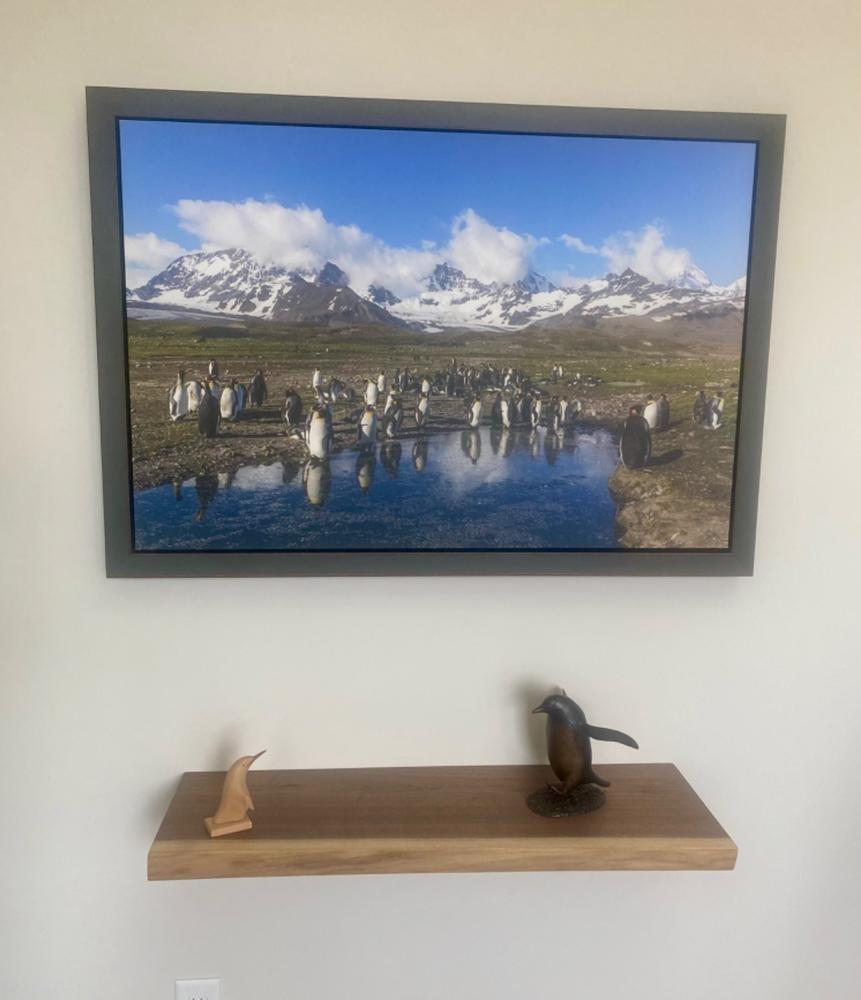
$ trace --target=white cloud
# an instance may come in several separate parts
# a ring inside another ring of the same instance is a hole
[[[496,226],[468,208],[453,219],[447,241],[422,241],[418,247],[393,247],[355,225],[338,225],[327,219],[321,210],[301,204],[289,208],[274,200],[233,202],[183,199],[172,206],[181,228],[198,239],[200,248],[207,251],[235,247],[246,249],[262,260],[291,268],[318,268],[331,259],[350,276],[351,285],[362,293],[370,284],[381,284],[403,298],[421,292],[422,282],[437,264],[446,261],[484,282],[510,283],[526,276],[534,250],[550,241],[545,237],[536,237]],[[654,281],[666,281],[682,274],[693,262],[689,250],[667,246],[663,229],[652,223],[637,231],[624,231],[607,238],[599,248],[565,232],[556,241],[582,253],[600,255],[617,274],[629,267]],[[127,284],[134,289],[188,250],[153,233],[141,233],[125,237]],[[576,287],[587,280],[563,268],[547,275],[560,287]]]
[[[290,208],[273,201],[262,202],[252,199],[239,203],[185,199],[173,206],[181,228],[198,238],[204,251],[240,246],[261,259],[290,268],[316,268],[331,259],[349,275],[354,288],[363,289],[372,283],[382,284],[400,296],[415,294],[435,265],[446,260],[470,276],[486,281],[511,282],[527,274],[530,254],[539,240],[494,226],[469,208],[453,220],[449,242],[442,246],[424,240],[420,248],[392,247],[356,226],[337,225],[329,221],[320,210],[301,205]]]
[[[488,282],[510,283],[526,276],[529,266],[529,258],[538,241],[530,236],[517,234],[505,228],[497,228],[469,208],[454,219],[450,242],[443,252],[446,259],[469,276]]]
[[[545,275],[552,283],[558,287],[566,289],[576,290],[581,286],[591,281],[598,280],[595,276],[586,276],[575,274],[568,270],[548,270]]]
[[[586,254],[597,254],[600,252],[598,248],[583,241],[580,237],[564,233],[558,239],[567,247]]]
[[[636,232],[626,231],[609,238],[603,243],[600,252],[608,262],[611,271],[619,273],[629,267],[653,281],[662,282],[678,277],[694,262],[688,249],[668,247],[664,241],[664,232],[658,225],[650,224]]]
[[[124,244],[126,271],[126,285],[131,288],[136,288],[143,284],[177,258],[189,252],[177,243],[162,239],[151,232],[124,236]]]

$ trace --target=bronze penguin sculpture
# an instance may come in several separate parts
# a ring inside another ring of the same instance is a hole
[[[549,696],[532,712],[547,714],[546,736],[548,756],[551,767],[559,781],[557,786],[548,786],[561,796],[569,796],[579,785],[592,784],[608,787],[610,783],[598,775],[592,767],[591,739],[621,743],[634,749],[639,749],[637,742],[631,737],[622,732],[588,724],[583,710],[564,693]]]

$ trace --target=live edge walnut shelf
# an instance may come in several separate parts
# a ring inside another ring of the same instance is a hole
[[[734,868],[737,848],[674,765],[666,763],[600,765],[600,773],[612,782],[606,806],[588,815],[553,820],[530,813],[524,797],[552,777],[548,767],[536,765],[261,771],[249,774],[249,786],[255,805],[252,831],[210,840],[202,823],[218,802],[224,773],[185,773],[148,855],[149,880],[369,873],[472,872],[550,870],[728,870]]]

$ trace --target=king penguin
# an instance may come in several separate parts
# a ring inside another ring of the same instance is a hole
[[[261,370],[257,368],[250,382],[249,395],[250,402],[253,407],[262,407],[268,395],[268,390],[265,379]]]
[[[235,388],[236,380],[232,379],[229,385],[222,390],[221,396],[219,402],[221,419],[228,421],[233,421],[237,418],[238,408],[237,397]]]
[[[169,395],[169,411],[170,419],[174,422],[185,417],[189,411],[188,390],[184,383],[184,372],[179,370],[176,381]]]
[[[656,429],[659,421],[659,409],[658,404],[652,395],[648,395],[646,403],[643,412],[643,416],[649,426],[650,431]]]
[[[393,438],[400,432],[403,419],[403,406],[399,399],[395,399],[392,406],[388,411],[387,415],[384,419],[386,438]]]
[[[427,424],[429,416],[429,397],[426,392],[422,392],[417,401],[415,411],[415,422],[417,427],[423,427]]]
[[[502,425],[505,429],[510,429],[513,421],[512,409],[512,405],[508,397],[503,396],[500,403],[500,418]]]
[[[189,414],[197,412],[202,396],[202,386],[200,382],[194,379],[186,382],[188,412]]]
[[[311,458],[322,460],[327,459],[331,453],[333,444],[333,435],[332,428],[327,411],[322,406],[315,406],[309,415],[306,426],[306,442]]]
[[[209,438],[214,438],[217,434],[220,418],[219,404],[212,394],[210,381],[208,380],[203,384],[202,396],[198,410],[198,426],[200,435]]]
[[[651,453],[651,436],[648,423],[641,414],[639,406],[632,406],[624,424],[620,440],[619,448],[620,458],[624,466],[628,469],[641,469],[647,464]]]
[[[364,410],[359,420],[357,427],[357,438],[359,445],[366,448],[373,447],[376,442],[377,434],[377,419],[375,410],[372,405],[367,405]]]
[[[573,700],[563,693],[547,697],[533,712],[547,714],[546,738],[549,763],[560,783],[553,789],[562,795],[568,795],[579,785],[591,783],[606,787],[611,783],[597,775],[592,766],[591,739],[621,743],[634,749],[639,749],[637,742],[631,737],[619,731],[588,725],[583,711]]]
[[[538,397],[533,400],[530,416],[530,422],[533,429],[537,429],[540,425],[542,413],[542,401],[540,397]]]
[[[467,410],[467,414],[468,424],[470,428],[478,428],[481,422],[482,408],[482,400],[479,394],[471,403]]]
[[[289,429],[300,425],[303,416],[302,409],[302,401],[300,395],[293,389],[288,389],[286,393],[282,413],[284,419]]]
[[[658,430],[665,431],[669,429],[670,421],[670,404],[667,395],[662,393],[657,401],[658,409]]]
[[[497,393],[494,398],[491,408],[491,426],[498,427],[502,425],[502,400],[503,398],[501,393]]]

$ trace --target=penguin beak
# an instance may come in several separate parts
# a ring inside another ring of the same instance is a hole
[[[266,751],[267,750],[263,750],[258,753],[252,757],[252,763],[261,757]]]
[[[544,713],[546,711],[545,710],[542,704],[532,710],[532,714]]]

